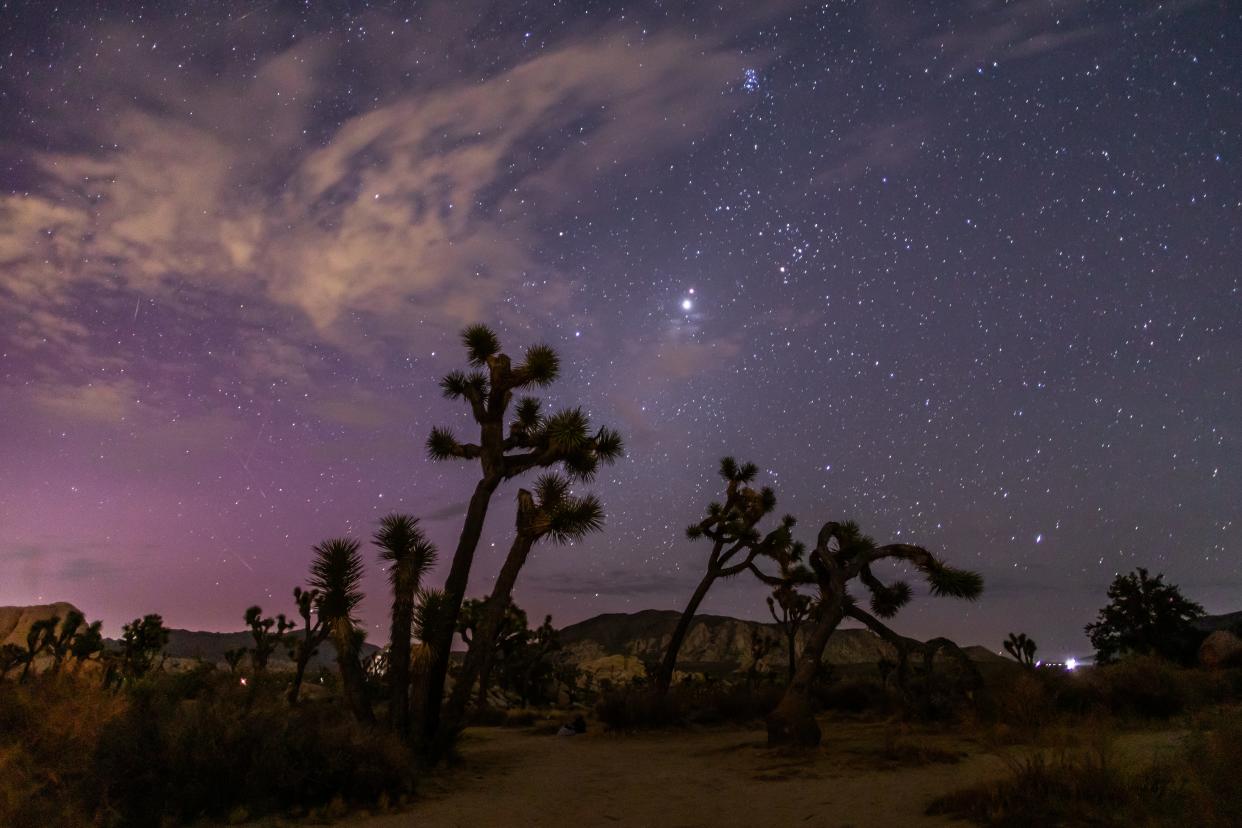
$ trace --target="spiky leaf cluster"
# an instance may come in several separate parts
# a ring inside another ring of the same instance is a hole
[[[351,538],[332,538],[313,547],[314,556],[310,571],[310,586],[319,592],[318,611],[327,622],[346,621],[351,624],[355,623],[353,613],[364,597],[361,588],[363,568],[359,541]]]

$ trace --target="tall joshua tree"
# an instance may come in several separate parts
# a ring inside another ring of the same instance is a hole
[[[1037,643],[1024,633],[1011,633],[1003,643],[1004,648],[1017,662],[1032,669],[1035,665],[1035,654],[1037,650]]]
[[[411,642],[416,597],[422,579],[435,563],[437,550],[421,530],[418,519],[408,515],[394,513],[383,518],[372,542],[380,548],[380,558],[387,566],[389,581],[393,591],[392,620],[387,678],[390,684],[389,723],[392,730],[404,737],[409,735]]]
[[[318,611],[328,629],[336,651],[343,691],[356,719],[364,723],[374,723],[373,709],[366,694],[365,679],[359,659],[360,637],[357,633],[353,613],[364,597],[360,587],[363,571],[358,541],[350,538],[328,539],[313,548],[315,556],[311,566],[310,586],[320,592]]]
[[[296,705],[309,661],[317,652],[319,647],[330,635],[331,630],[319,608],[321,593],[316,589],[304,590],[300,587],[294,587],[293,595],[299,614],[303,621],[301,636],[291,636],[286,639],[295,665],[295,674],[286,698],[290,705]]]
[[[509,605],[516,580],[534,545],[545,537],[559,544],[570,543],[603,528],[603,507],[594,495],[576,496],[570,493],[570,481],[563,475],[548,472],[537,479],[534,494],[524,489],[519,490],[517,501],[516,535],[489,597],[485,603],[460,675],[454,687],[446,718],[451,728],[459,725],[467,707],[471,690],[476,680],[489,671],[495,650],[495,641]],[[579,439],[587,439],[584,432]]]
[[[769,743],[813,746],[819,744],[821,733],[812,713],[810,690],[825,648],[831,635],[847,615],[863,620],[873,617],[856,606],[847,592],[848,583],[857,579],[870,591],[872,612],[883,618],[893,617],[912,597],[911,587],[905,582],[884,583],[873,572],[873,565],[885,560],[907,563],[917,569],[929,583],[933,595],[955,597],[973,600],[981,594],[984,582],[979,574],[949,566],[922,547],[908,544],[878,545],[853,523],[828,522],[820,529],[816,545],[809,555],[811,581],[818,587],[819,594],[812,613],[813,626],[792,679],[781,700],[767,719]],[[768,580],[756,567],[756,575]]]
[[[481,534],[492,495],[500,483],[532,469],[562,464],[569,475],[589,479],[601,459],[615,457],[621,447],[617,433],[603,427],[583,440],[588,431],[587,417],[578,409],[569,409],[544,418],[538,400],[527,396],[516,405],[516,420],[505,430],[506,413],[516,391],[549,385],[559,374],[559,356],[545,344],[527,348],[522,362],[515,366],[503,352],[497,335],[485,325],[472,325],[463,331],[461,337],[472,371],[453,371],[440,381],[446,398],[465,401],[479,430],[479,443],[461,443],[448,428],[433,428],[426,443],[429,455],[436,460],[456,459],[479,462],[481,474],[469,503],[445,585],[442,607],[446,623],[437,624],[424,691],[422,735],[425,744],[430,744],[438,730],[452,637],[469,578],[473,557]]]
[[[752,462],[740,465],[731,456],[720,460],[719,474],[726,482],[724,503],[712,502],[705,518],[687,529],[687,536],[692,540],[706,536],[712,543],[705,573],[692,595],[675,628],[663,658],[656,671],[655,686],[657,694],[666,694],[671,683],[678,655],[697,610],[716,580],[738,574],[752,567],[756,558],[788,543],[793,517],[784,518],[780,527],[762,541],[754,526],[774,509],[776,501],[773,491],[766,486],[758,492],[746,485],[753,480],[759,470]]]

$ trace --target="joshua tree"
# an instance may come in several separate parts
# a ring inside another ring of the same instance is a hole
[[[319,647],[329,636],[330,630],[319,610],[320,592],[316,589],[304,590],[295,586],[293,593],[298,612],[303,621],[302,635],[298,637],[289,636],[286,640],[295,664],[295,673],[287,698],[290,705],[296,705],[309,661],[317,652]],[[312,613],[315,617],[312,622]]]
[[[813,603],[810,596],[798,591],[793,584],[787,582],[775,587],[772,595],[767,598],[767,605],[772,616],[786,639],[788,667],[788,681],[792,682],[797,660],[797,635],[804,622],[809,616]]]
[[[55,629],[60,621],[59,615],[33,622],[27,631],[26,642],[26,648],[21,655],[21,660],[23,668],[19,678],[20,683],[26,681],[37,657],[44,651],[49,649],[55,636]]]
[[[792,516],[784,518],[780,527],[762,540],[755,527],[760,520],[774,509],[776,501],[773,491],[766,486],[758,492],[746,485],[754,479],[759,469],[752,462],[740,465],[730,456],[720,460],[719,474],[726,482],[725,503],[711,503],[704,519],[688,528],[686,534],[691,541],[706,536],[713,544],[707,560],[707,570],[691,597],[673,632],[662,661],[655,672],[655,690],[658,695],[666,694],[671,683],[678,655],[695,614],[713,584],[720,578],[733,576],[753,567],[756,557],[762,554],[774,555],[789,546],[789,532],[794,524]]]
[[[261,606],[254,605],[248,608],[244,615],[244,622],[249,628],[255,643],[251,653],[252,664],[256,674],[264,672],[272,655],[281,644],[287,632],[297,626],[292,622],[288,621],[283,613],[276,616],[263,618]]]
[[[510,600],[493,638],[490,657],[486,659],[478,678],[478,690],[476,704],[480,710],[487,706],[488,693],[496,659],[508,660],[526,643],[530,635],[526,613]],[[463,603],[456,628],[468,650],[474,647],[478,628],[484,616],[488,603],[486,599],[469,599]]]
[[[0,681],[2,681],[7,677],[8,673],[19,665],[23,664],[25,651],[18,644],[8,643],[0,647]]]
[[[527,349],[522,363],[514,367],[494,332],[482,324],[466,327],[461,336],[472,372],[454,371],[441,379],[441,388],[447,398],[466,401],[479,432],[479,443],[460,443],[449,429],[434,427],[427,441],[428,454],[435,460],[456,459],[480,462],[481,476],[471,497],[444,588],[443,610],[448,623],[441,625],[431,647],[431,664],[427,674],[421,736],[427,745],[432,744],[438,729],[451,641],[490,500],[500,483],[532,469],[560,464],[575,478],[590,479],[600,460],[610,461],[619,455],[622,444],[617,433],[603,427],[590,436],[588,419],[580,409],[569,409],[544,418],[538,399],[525,397],[516,406],[516,419],[505,434],[505,415],[515,391],[549,385],[559,373],[559,358],[552,348],[540,344]]]
[[[360,589],[363,570],[358,541],[350,538],[333,538],[314,547],[315,557],[311,566],[310,586],[319,592],[318,613],[328,630],[336,651],[344,695],[357,720],[364,723],[374,723],[374,714],[365,688],[365,678],[359,659],[361,636],[357,634],[353,613],[364,597]]]
[[[387,564],[389,580],[393,591],[392,618],[387,676],[390,685],[389,724],[393,731],[403,736],[409,736],[411,640],[416,596],[422,579],[435,563],[436,549],[419,527],[417,518],[401,514],[390,514],[382,519],[373,541],[380,549],[380,558]]]
[[[74,673],[81,669],[81,665],[91,660],[93,656],[103,651],[104,643],[100,620],[88,624],[84,629],[80,629],[70,642],[69,651],[75,662]]]
[[[59,672],[64,661],[70,654],[72,642],[81,627],[85,622],[84,616],[78,610],[69,610],[63,622],[59,624],[59,630],[53,629],[48,637],[47,648],[53,658],[53,663],[50,671],[54,674]]]
[[[1035,654],[1037,650],[1037,643],[1024,633],[1011,633],[1003,643],[1004,649],[1019,663],[1032,669],[1035,665]]]
[[[1099,611],[1097,621],[1086,626],[1085,630],[1096,651],[1096,663],[1105,663],[1127,654],[1154,654],[1177,662],[1192,659],[1199,639],[1192,622],[1204,614],[1202,606],[1185,598],[1176,585],[1164,583],[1162,574],[1150,577],[1147,569],[1139,568],[1132,573],[1116,576],[1108,590],[1109,604]]]
[[[565,476],[548,472],[537,479],[534,494],[524,489],[519,490],[517,501],[516,535],[495,583],[492,593],[483,606],[478,626],[450,700],[447,720],[454,728],[461,723],[475,680],[489,670],[496,637],[511,601],[512,592],[519,574],[535,544],[546,537],[557,544],[571,543],[603,528],[603,507],[594,495],[577,496],[570,493],[570,482]]]
[[[242,661],[249,651],[246,647],[227,649],[223,655],[225,661],[229,668],[230,674],[235,674],[239,668]]]
[[[906,544],[877,545],[872,539],[862,534],[857,524],[829,522],[820,529],[816,545],[809,555],[810,570],[819,595],[812,612],[813,628],[800,657],[793,678],[780,702],[767,719],[769,743],[813,746],[819,744],[821,733],[812,713],[810,698],[811,687],[829,638],[846,615],[861,619],[873,617],[856,607],[847,592],[848,583],[857,579],[870,591],[872,612],[883,618],[891,617],[911,599],[910,585],[900,581],[885,585],[872,571],[873,565],[885,559],[911,564],[926,578],[934,595],[976,599],[982,591],[982,577],[977,573],[950,567],[922,547]],[[755,573],[765,580],[772,581],[756,569]]]
[[[169,630],[163,626],[162,616],[158,614],[148,614],[123,626],[119,664],[123,679],[134,680],[146,675],[155,665],[155,661],[167,645],[169,638]]]

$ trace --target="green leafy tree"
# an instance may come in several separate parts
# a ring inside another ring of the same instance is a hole
[[[1099,611],[1096,622],[1086,626],[1085,630],[1096,652],[1096,663],[1106,663],[1128,654],[1142,654],[1157,655],[1174,661],[1185,662],[1192,660],[1200,637],[1192,623],[1204,614],[1202,606],[1185,598],[1177,586],[1165,583],[1161,573],[1151,578],[1147,569],[1139,568],[1129,574],[1116,576],[1108,590],[1109,603]]]
[[[506,428],[507,411],[515,392],[551,384],[559,374],[560,360],[554,349],[542,344],[528,348],[522,362],[515,366],[502,349],[497,335],[485,325],[471,325],[460,335],[472,370],[451,372],[441,380],[441,389],[447,398],[465,402],[479,431],[479,443],[461,443],[449,428],[433,428],[427,441],[428,456],[436,460],[452,459],[479,462],[481,475],[472,494],[444,587],[443,607],[447,622],[437,631],[423,695],[422,737],[426,747],[436,745],[451,641],[492,494],[501,483],[535,468],[562,465],[567,473],[578,479],[590,479],[601,461],[614,459],[621,451],[620,437],[604,427],[590,435],[587,416],[578,408],[564,410],[545,418],[538,399],[526,396],[517,403],[515,420]]]
[[[767,720],[769,744],[818,745],[822,735],[812,713],[811,689],[829,638],[846,616],[885,628],[875,617],[858,607],[847,592],[848,584],[860,580],[869,592],[872,612],[884,619],[894,616],[913,596],[910,586],[900,580],[887,585],[874,572],[875,565],[886,560],[911,565],[928,581],[933,595],[975,599],[982,593],[983,579],[978,573],[951,567],[922,547],[908,544],[878,545],[853,523],[828,522],[820,529],[815,547],[809,553],[809,570],[800,569],[790,580],[795,583],[809,583],[818,588],[818,595],[812,614],[812,627],[793,677],[780,701]],[[755,571],[766,580],[780,585],[782,579],[771,579]]]
[[[489,671],[495,648],[495,642],[507,610],[511,604],[514,585],[535,544],[544,539],[560,544],[571,543],[603,528],[603,507],[593,494],[578,496],[570,493],[571,483],[563,474],[547,473],[537,479],[534,492],[519,489],[515,537],[489,597],[482,607],[476,633],[471,643],[451,698],[446,719],[453,728],[459,726],[463,719],[472,688],[481,675]],[[586,434],[579,434],[576,439],[586,439]]]
[[[410,735],[410,720],[411,646],[416,598],[423,578],[436,562],[436,548],[425,536],[416,517],[400,514],[390,514],[382,519],[372,541],[380,548],[380,558],[386,565],[393,596],[390,642],[386,675],[390,688],[389,724],[393,731],[404,736]]]
[[[1036,642],[1024,633],[1011,633],[1003,643],[1004,649],[1019,663],[1026,667],[1033,668],[1036,662],[1035,655],[1037,648]]]
[[[252,664],[256,675],[266,670],[272,654],[281,646],[287,633],[297,625],[289,621],[283,613],[274,617],[263,617],[261,607],[256,605],[248,608],[244,615],[244,622],[248,627],[254,641],[254,645],[250,652]]]
[[[307,666],[325,640],[330,636],[331,628],[324,622],[324,616],[319,611],[321,593],[316,589],[304,590],[300,587],[294,587],[293,594],[298,613],[304,623],[300,635],[289,635],[286,642],[295,665],[294,678],[288,691],[287,700],[290,705],[297,705]]]
[[[724,503],[712,502],[704,519],[685,530],[690,540],[705,538],[711,542],[705,573],[694,591],[675,628],[654,677],[655,692],[659,695],[666,694],[671,684],[680,650],[699,607],[716,581],[742,573],[752,568],[757,557],[774,554],[777,548],[790,544],[789,533],[794,524],[793,517],[785,516],[779,528],[762,539],[755,525],[776,507],[775,495],[769,486],[757,491],[747,485],[759,472],[754,463],[738,464],[731,456],[720,460],[719,473],[726,483]]]
[[[359,659],[362,637],[358,634],[354,613],[364,596],[361,590],[363,567],[358,541],[350,538],[333,538],[325,541],[313,548],[315,555],[311,567],[310,586],[319,592],[318,611],[329,631],[329,635],[336,650],[338,667],[346,700],[357,720],[369,724],[376,721],[366,689],[365,676]]]

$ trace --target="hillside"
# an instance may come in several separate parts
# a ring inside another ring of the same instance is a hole
[[[635,613],[603,614],[566,627],[560,631],[560,643],[573,661],[585,670],[618,678],[641,673],[642,665],[660,660],[680,615],[677,611],[645,610]],[[776,625],[714,615],[700,615],[692,623],[680,654],[678,668],[688,672],[727,673],[750,669],[753,663],[752,642],[757,638],[773,642],[757,662],[761,671],[784,669],[787,663],[783,636]],[[894,650],[874,633],[864,629],[839,629],[832,637],[825,652],[825,661],[837,665],[874,664],[884,657],[894,658]],[[976,661],[992,661],[1000,658],[983,647],[970,647],[965,650]]]

